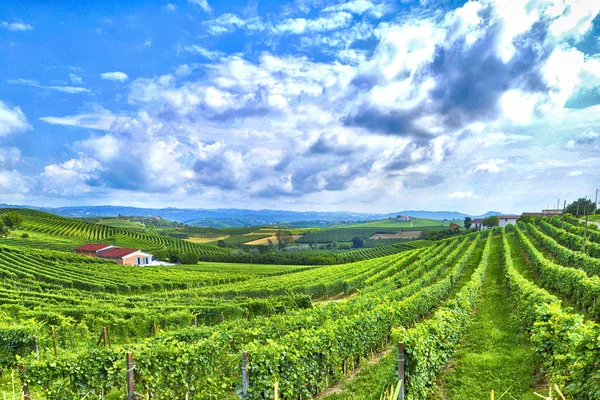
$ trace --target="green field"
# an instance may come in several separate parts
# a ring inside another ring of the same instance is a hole
[[[138,230],[145,228],[145,225],[137,222],[131,221],[125,219],[113,218],[106,219],[100,219],[95,223],[102,225],[118,228]]]
[[[599,363],[600,311],[600,232],[586,231],[576,219],[556,219],[454,236],[438,241],[413,241],[338,253],[363,257],[361,261],[319,266],[244,263],[202,263],[191,265],[128,267],[66,251],[82,237],[114,238],[114,228],[28,212],[21,228],[32,227],[40,231],[27,239],[0,239],[0,316],[0,391],[8,398],[26,381],[33,400],[125,399],[126,352],[132,352],[135,365],[133,378],[140,397],[163,399],[235,399],[241,387],[240,356],[246,350],[250,367],[248,400],[273,399],[273,385],[277,381],[280,399],[314,398],[376,400],[396,382],[396,348],[399,341],[406,345],[406,398],[416,400],[492,398],[534,399],[533,391],[547,393],[547,385],[556,383],[568,399],[600,399]],[[151,240],[139,232],[128,234],[121,230],[117,238]],[[100,334],[104,329],[110,333],[110,347]],[[39,355],[32,351],[34,335],[39,346]],[[357,227],[332,231],[359,231]]]
[[[352,229],[359,228],[393,229],[401,229],[414,228],[412,229],[427,227],[448,227],[450,224],[455,223],[462,225],[462,221],[445,221],[417,218],[411,221],[403,221],[395,219],[391,219],[371,221],[352,224],[346,224],[337,226],[335,227]]]

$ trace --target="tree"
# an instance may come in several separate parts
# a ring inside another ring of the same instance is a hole
[[[217,246],[220,247],[227,247],[226,242],[224,240],[220,239],[219,241],[218,239]]]
[[[361,238],[357,237],[352,238],[353,248],[359,248],[363,247],[364,243],[364,242]]]
[[[278,243],[278,249],[282,249],[294,243],[294,238],[290,230],[281,230],[281,229],[277,231],[276,236]]]
[[[191,264],[189,265],[197,264],[199,260],[198,255],[194,253],[190,252],[186,252],[180,256],[180,259],[181,263],[186,264]]]
[[[15,212],[10,212],[5,214],[2,218],[5,226],[11,229],[16,229],[23,222],[23,218],[22,217],[19,213]]]
[[[464,223],[464,227],[467,229],[469,229],[471,227],[472,223],[472,218],[470,217],[465,217]]]
[[[498,216],[489,216],[482,221],[483,226],[487,227],[489,228],[494,227],[499,225],[499,220]]]
[[[8,227],[5,224],[3,220],[4,219],[0,219],[0,238],[4,237],[8,237],[9,231]]]
[[[587,200],[583,198],[579,198],[579,199],[575,201],[567,206],[566,212],[572,214],[577,217],[585,214],[586,208],[587,204],[587,210],[589,214],[593,214],[596,209],[596,204],[590,199]]]

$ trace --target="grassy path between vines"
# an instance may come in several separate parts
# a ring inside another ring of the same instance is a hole
[[[489,398],[493,389],[497,399],[507,390],[503,398],[510,399],[536,399],[534,389],[535,362],[522,326],[514,317],[508,290],[504,281],[504,276],[501,238],[497,236],[493,239],[489,264],[480,299],[477,303],[473,323],[462,340],[452,362],[439,381],[437,391],[432,395],[432,399],[471,400]]]
[[[379,400],[382,393],[397,383],[396,346],[390,346],[385,352],[375,359],[365,360],[357,371],[348,376],[345,380],[339,383],[318,397],[319,399],[334,400]],[[449,297],[452,298],[470,279],[472,274],[480,262],[485,244],[485,238],[481,238],[470,261]],[[447,272],[442,275],[446,276]]]

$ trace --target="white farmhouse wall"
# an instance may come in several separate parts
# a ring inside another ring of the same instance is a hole
[[[507,218],[499,217],[499,227],[505,227],[510,224],[516,225],[517,219],[513,218]]]

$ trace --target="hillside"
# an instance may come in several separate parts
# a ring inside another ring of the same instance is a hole
[[[339,221],[362,221],[394,218],[398,215],[406,215],[417,218],[440,220],[463,219],[469,214],[447,211],[400,211],[386,214],[376,213],[332,212],[320,212],[310,211],[302,212],[279,210],[213,209],[190,209],[168,208],[157,209],[117,206],[85,206],[50,208],[46,207],[15,206],[0,204],[0,208],[26,208],[35,209],[70,218],[109,217],[115,217],[122,215],[148,217],[159,216],[167,220],[182,222],[195,226],[223,228],[268,225],[280,223],[304,223],[303,227],[321,226],[335,223]],[[501,214],[490,210],[482,216],[473,217],[482,217]]]
[[[436,393],[448,393],[454,398],[480,398],[492,391],[530,400],[544,382],[557,382],[568,398],[598,399],[594,396],[578,397],[578,393],[593,393],[600,388],[600,382],[589,377],[597,370],[600,308],[595,304],[600,288],[600,234],[592,227],[584,253],[580,245],[585,230],[578,221],[569,217],[538,222],[452,237],[424,247],[398,249],[396,253],[364,261],[319,267],[214,263],[160,267],[127,267],[66,252],[0,243],[0,363],[6,371],[23,364],[22,377],[30,393],[48,400],[78,400],[93,393],[104,393],[116,398],[124,398],[125,354],[132,351],[136,371],[133,377],[136,392],[160,398],[234,399],[241,387],[240,354],[247,350],[250,367],[248,400],[270,398],[275,381],[283,398],[314,398],[379,400],[380,393],[395,384],[397,341],[406,347],[407,398],[424,400]],[[46,239],[54,234],[109,235],[108,226],[95,231],[89,224],[24,209],[27,227],[46,226]],[[0,390],[10,391],[11,381],[0,380]],[[39,354],[32,352],[34,335]]]
[[[15,211],[22,215],[23,221],[18,228],[26,233],[31,232],[39,234],[17,242],[28,247],[28,243],[37,239],[51,241],[49,237],[70,238],[74,247],[83,243],[91,242],[112,244],[122,247],[139,248],[145,251],[152,252],[163,250],[173,250],[185,253],[194,253],[199,255],[208,254],[224,254],[229,250],[211,245],[194,243],[171,237],[144,233],[134,230],[120,228],[73,219],[66,218],[40,211],[28,209],[0,209],[0,214],[10,211]]]

